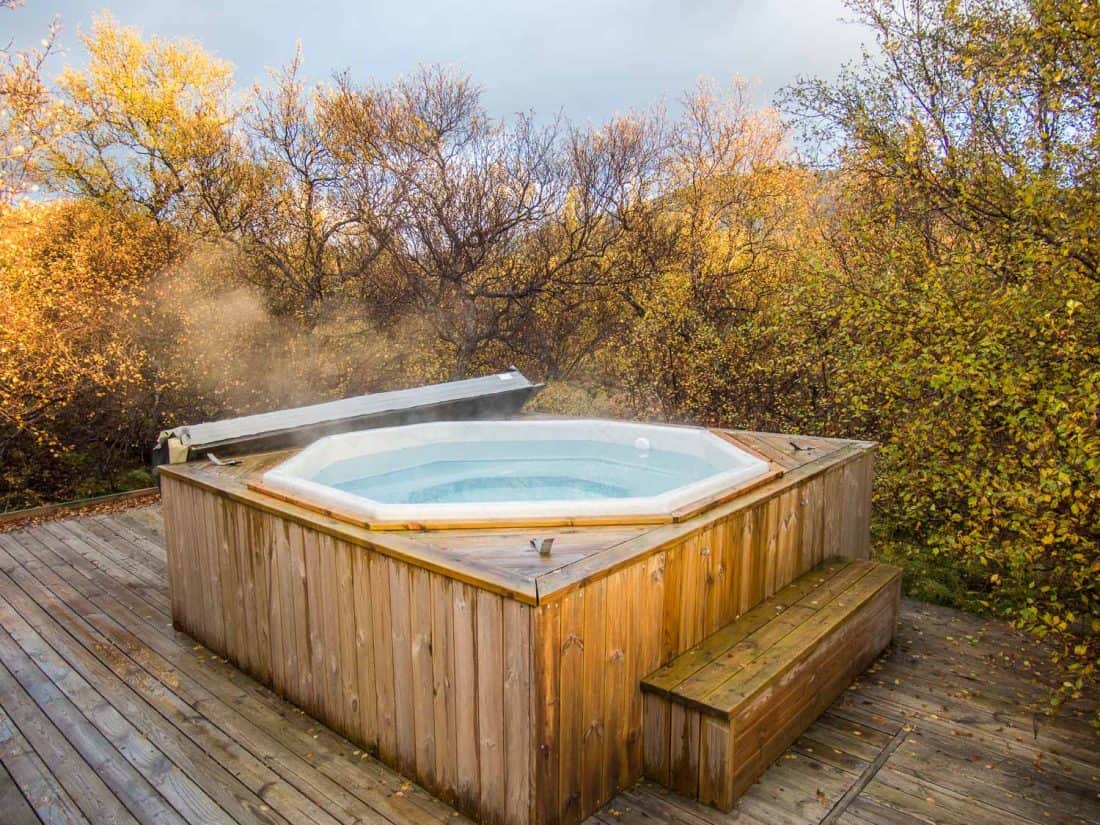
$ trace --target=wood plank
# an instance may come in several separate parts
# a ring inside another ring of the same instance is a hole
[[[796,604],[761,625],[669,691],[678,700],[703,710],[720,707],[713,703],[712,696],[724,685],[735,679],[739,679],[746,668],[780,641],[816,616],[815,610]]]
[[[1,706],[0,707],[0,762],[16,784],[35,818],[31,822],[88,823],[87,819],[69,795],[61,786]],[[4,701],[9,704],[15,703],[18,696],[4,696]],[[11,800],[12,807],[18,804]]]
[[[322,538],[303,530],[302,558],[304,570],[302,582],[304,594],[304,635],[302,624],[298,629],[299,634],[303,635],[309,655],[304,661],[308,663],[307,668],[302,668],[299,662],[299,670],[308,668],[310,683],[312,687],[307,701],[302,704],[303,709],[312,716],[323,719],[332,711],[330,703],[332,692],[326,658],[327,654],[324,612],[327,606],[327,595],[324,590],[321,567],[326,554],[321,544]]]
[[[680,616],[684,570],[684,556],[681,542],[664,550],[664,584],[661,627],[661,661],[668,661],[690,646],[683,643],[680,636],[682,627]]]
[[[91,641],[84,641],[85,648],[94,652],[128,684],[145,686],[145,676],[127,665],[120,671],[118,657],[104,656],[104,651],[110,650],[111,642],[95,636]],[[25,591],[51,612],[52,616],[65,615],[72,611],[66,604],[55,600],[48,592],[41,589],[34,579],[28,578],[23,570],[14,570],[9,574],[18,579],[17,584]],[[186,724],[176,726],[184,729],[193,724],[193,708],[183,703],[179,703],[186,709],[179,714]],[[273,800],[278,793],[278,785],[268,780],[261,780],[256,784],[270,790],[269,798]],[[52,580],[55,575],[53,567],[37,569],[38,575]],[[93,606],[81,611],[98,625],[98,613]],[[172,690],[179,690],[177,678],[166,679]],[[213,786],[219,789],[223,787],[232,788],[232,781]],[[80,627],[69,624],[69,631],[80,634]],[[19,591],[6,590],[8,596],[18,598]],[[269,818],[261,813],[252,817],[266,822]],[[80,596],[74,596],[78,608],[82,608],[83,603]],[[213,744],[208,741],[203,743],[203,749],[210,751]],[[154,684],[153,691],[159,698],[161,688]],[[127,715],[134,715],[133,706],[127,706]],[[149,731],[157,731],[155,725],[149,725],[145,727]],[[166,741],[161,747],[171,747],[173,743]],[[239,766],[234,773],[242,776]],[[258,811],[267,806],[259,803]],[[86,580],[76,578],[77,583],[81,583]],[[166,712],[164,707],[159,707],[162,713]],[[217,753],[216,747],[212,752]]]
[[[560,736],[561,662],[563,644],[560,602],[535,608],[527,624],[531,629],[533,645],[529,681],[532,690],[530,723],[534,728],[528,751],[534,750],[534,759],[529,763],[524,760],[534,791],[533,807],[527,815],[538,822],[556,822],[561,811],[559,765]],[[511,813],[516,816],[523,816],[523,811],[518,808]],[[509,702],[506,685],[506,704]],[[523,667],[517,660],[516,667]]]
[[[701,531],[710,529],[737,513],[757,509],[789,488],[800,485],[817,474],[839,468],[865,454],[869,447],[853,444],[803,465],[779,478],[752,490],[745,494],[681,523],[656,527],[640,536],[622,542],[602,552],[538,577],[538,590],[540,602],[561,597],[571,589],[582,586],[599,577],[606,576],[627,565],[665,548],[671,543],[685,540]]]
[[[409,572],[409,588],[411,680],[410,684],[413,728],[415,744],[415,774],[428,788],[439,789],[439,776],[436,772],[436,756],[434,686],[431,585],[429,572],[419,568],[412,568]]]
[[[376,632],[374,627],[375,595],[371,573],[370,553],[352,545],[346,545],[351,559],[353,611],[355,627],[356,686],[359,703],[359,731],[358,740],[368,752],[376,756],[379,752],[379,696],[384,692],[381,688],[379,671],[375,662]]]
[[[684,700],[696,703],[701,707],[709,706],[712,695],[725,683],[734,678],[746,678],[747,670],[757,664],[765,654],[773,652],[780,641],[819,621],[821,609],[854,587],[868,575],[872,568],[866,563],[850,563],[836,570],[833,575],[820,578],[813,574],[813,587],[802,591],[794,585],[789,586],[789,595],[783,598],[790,603],[760,625],[760,621],[773,611],[771,606],[781,601],[774,597],[749,614],[753,619],[744,618],[735,623],[733,632],[742,627],[750,632],[739,641],[712,658],[710,662],[676,686],[673,690]]]
[[[253,578],[251,520],[249,512],[228,502],[224,507],[229,525],[229,545],[238,578],[234,596],[238,598],[241,625],[237,629],[239,641],[245,648],[237,653],[242,669],[260,679],[265,675],[285,689],[288,679],[287,671],[294,661],[294,651],[286,646],[293,645],[293,630],[287,634],[286,617],[290,603],[278,597],[289,563],[286,550],[286,525],[265,518],[262,542],[271,547],[270,582],[272,597],[267,605],[259,598]],[[260,614],[268,612],[266,640],[260,629],[262,622]]]
[[[698,795],[699,783],[700,731],[701,714],[678,703],[672,702],[670,710],[670,742],[669,787],[679,793],[693,798]]]
[[[360,553],[360,549],[333,539],[333,584],[336,595],[333,614],[335,622],[335,629],[341,712],[343,723],[341,731],[344,735],[367,746],[367,741],[360,738],[363,727],[361,716],[362,699],[360,690],[357,635],[353,557]]]
[[[900,575],[896,568],[856,561],[830,562],[795,581],[774,597],[708,640],[706,655],[690,652],[641,682],[646,691],[648,728],[664,743],[663,703],[668,703],[667,783],[676,790],[726,811],[873,658],[890,641],[897,609]],[[646,752],[649,775],[665,777],[664,755],[651,753],[658,745]],[[797,541],[786,545],[797,555]]]
[[[203,635],[201,640],[213,649],[220,652],[225,650],[225,625],[224,606],[220,598],[220,564],[221,538],[218,534],[214,511],[216,500],[213,496],[196,496],[195,503],[200,528],[199,543],[201,555],[196,571],[200,578],[203,595]]]
[[[49,769],[88,818],[97,823],[127,823],[138,822],[131,810],[143,811],[151,790],[143,780],[121,767],[121,756],[110,757],[112,749],[101,737],[91,732],[86,721],[29,661],[15,653],[7,633],[0,630],[0,695],[12,720],[47,764]],[[159,811],[170,821],[182,821],[167,811]],[[88,760],[102,770],[92,770]]]
[[[393,559],[387,559],[390,600],[391,644],[394,678],[395,721],[396,737],[396,764],[399,770],[409,775],[415,774],[417,760],[417,744],[415,722],[415,707],[417,696],[414,687],[412,644],[412,616],[413,608],[410,591],[411,572],[415,569]]]
[[[307,578],[307,554],[305,532],[299,525],[289,524],[287,530],[290,566],[288,572],[291,599],[292,623],[296,666],[292,669],[295,676],[296,686],[289,695],[303,708],[315,707],[318,701],[314,677],[315,667],[301,667],[302,663],[314,661],[310,644],[311,636],[310,611]]]
[[[732,777],[735,754],[733,750],[729,725],[713,717],[701,717],[698,795],[700,802],[713,805],[723,810],[728,810],[734,803]]]
[[[478,705],[477,664],[476,590],[466,583],[456,582],[452,586],[454,629],[454,706],[456,793],[459,806],[465,810],[476,810],[480,799],[480,773],[478,740],[479,710]]]
[[[222,500],[215,500],[211,502],[214,522],[214,532],[218,538],[217,557],[220,591],[217,597],[222,609],[224,620],[224,654],[235,665],[249,671],[248,652],[252,647],[247,635],[247,622],[241,573],[239,569],[235,539],[235,532],[227,512],[227,503]]]
[[[13,587],[14,582],[0,581],[4,596],[77,672],[93,682],[100,693],[189,776],[198,778],[206,791],[226,810],[238,818],[273,822],[282,821],[281,816],[264,814],[265,803],[242,784],[241,779],[249,773],[223,756],[226,746],[204,735],[205,727],[193,718],[193,709],[122,656],[109,654],[113,649],[109,641],[80,623],[67,606],[35,582],[16,572],[21,590]],[[253,788],[271,787],[270,779],[258,778]],[[220,768],[232,763],[234,772]],[[211,762],[211,756],[219,758],[219,762]],[[201,739],[201,748],[193,739]],[[62,621],[68,633],[62,631]]]
[[[585,680],[584,674],[585,590],[579,590],[563,598],[560,603],[560,675],[558,684],[560,745],[556,756],[558,760],[557,772],[558,776],[557,805],[563,825],[575,825],[581,818],[582,764],[577,755],[582,754]]]
[[[626,757],[626,744],[624,740],[628,711],[623,700],[629,690],[636,689],[630,678],[628,656],[630,645],[630,621],[623,621],[629,615],[628,600],[627,571],[620,571],[606,578],[606,592],[607,604],[614,607],[606,612],[604,635],[606,645],[602,679],[604,683],[604,763],[602,768],[606,775],[604,783],[608,796],[617,792]]]
[[[645,647],[641,634],[646,625],[642,618],[642,612],[646,603],[645,583],[648,577],[648,560],[625,570],[625,586],[629,596],[627,602],[631,616],[637,617],[627,622],[628,628],[625,652],[625,682],[620,700],[624,703],[625,712],[621,729],[620,764],[617,786],[620,790],[633,784],[643,775],[642,740],[643,709],[639,680],[656,662],[643,659]]]
[[[277,523],[260,513],[248,513],[241,519],[246,541],[252,549],[249,555],[250,562],[258,557],[266,559],[269,605],[266,612],[256,596],[255,573],[249,588],[252,592],[252,610],[257,631],[261,623],[266,623],[268,628],[268,658],[270,663],[271,685],[282,696],[297,696],[297,680],[292,663],[296,661],[297,649],[293,587],[293,564],[289,533],[290,525]],[[253,570],[262,567],[258,562],[252,566]]]
[[[39,825],[39,819],[22,793],[17,783],[4,766],[0,763],[0,809],[8,825]]]
[[[644,697],[644,728],[643,739],[645,776],[665,786],[669,785],[670,757],[670,718],[671,704],[667,697],[653,693],[647,693]]]
[[[272,567],[276,544],[285,545],[287,541],[286,525],[269,522],[269,530],[261,533],[254,523],[256,515],[235,507],[238,540],[243,554],[241,566],[247,577],[245,588],[245,601],[249,614],[248,626],[251,649],[249,657],[251,674],[263,684],[270,685],[273,665],[272,624],[281,621],[284,632],[288,626],[286,617],[291,602],[281,602],[275,611],[271,608],[277,597],[273,588],[274,572]],[[289,654],[283,647],[281,653],[285,667]]]
[[[599,677],[604,673],[607,647],[606,626],[608,608],[607,579],[600,579],[584,589],[584,607],[583,666],[587,677],[583,689],[581,728],[581,810],[595,810],[609,798],[609,792],[605,777],[605,746],[607,738],[606,712],[604,699],[605,679]]]
[[[925,821],[934,809],[945,821],[969,816],[974,807],[961,790],[969,780],[988,775],[990,785],[977,790],[982,815],[991,813],[984,793],[993,794],[1018,782],[1025,818],[1049,811],[1041,821],[1074,820],[1069,806],[1079,804],[1078,820],[1095,821],[1099,804],[1089,796],[1098,767],[1086,765],[1074,731],[1088,735],[1074,709],[1055,722],[1040,719],[1035,737],[1030,714],[1021,710],[1022,704],[1039,698],[1043,686],[1019,660],[1043,661],[1027,639],[995,622],[973,619],[939,608],[910,605],[903,609],[903,640],[875,673],[844,694],[783,761],[750,790],[736,810],[738,821],[805,822],[801,812],[822,810],[814,795],[819,787],[832,803],[836,779],[822,768],[852,776],[850,769],[903,725],[915,726],[919,735],[943,739],[948,746],[912,754],[898,751],[890,783],[908,782],[910,790],[926,787],[937,803],[933,809],[918,795],[881,782],[869,785],[873,798],[861,793],[835,821]],[[167,755],[174,735],[210,749],[210,769],[236,772],[270,804],[269,818],[279,822],[277,811],[296,811],[293,822],[319,818],[303,813],[303,793],[341,820],[374,819],[384,809],[390,822],[425,821],[430,798],[360,754],[327,758],[335,738],[291,709],[273,713],[272,696],[168,627],[168,612],[145,600],[155,593],[105,556],[70,538],[78,550],[44,531],[51,547],[18,532],[33,554],[8,534],[0,535],[0,548],[12,548],[13,555],[0,554],[0,569],[16,571],[20,587],[45,602],[31,626],[68,662],[83,661],[75,648],[66,648],[58,625],[77,633],[99,628],[104,635],[82,637],[78,645],[113,671],[119,687],[97,680],[120,713],[128,684],[154,705],[166,722],[134,724]],[[646,785],[619,795],[599,816],[603,823],[675,822],[679,825],[719,825],[730,820],[678,796],[662,796]],[[89,623],[83,631],[71,623],[85,621],[36,588],[30,569],[77,600],[76,587],[88,594],[79,609]],[[352,813],[352,799],[385,787],[366,813]],[[253,723],[287,740],[265,739],[246,726]],[[90,660],[74,669],[87,679],[96,671]],[[197,781],[209,795],[215,792],[214,777]],[[6,740],[0,734],[0,765],[11,771],[4,759]],[[21,615],[34,610],[30,602],[13,604]],[[906,811],[881,804],[884,793],[895,806],[910,805]],[[178,765],[185,757],[182,747],[169,758]],[[177,706],[169,703],[172,690],[181,691]],[[141,635],[126,635],[117,620]],[[0,706],[7,708],[10,697],[0,693]],[[926,759],[930,769],[911,770]],[[259,770],[277,770],[265,780]],[[1013,818],[994,808],[1001,821]],[[156,649],[171,659],[154,659]],[[66,821],[81,821],[70,810]],[[1096,763],[1095,747],[1086,753]]]
[[[478,726],[480,782],[480,800],[479,809],[485,821],[494,825],[505,822],[505,744],[504,721],[503,600],[495,594],[478,592],[476,602]]]
[[[182,482],[184,487],[233,500],[252,509],[267,513],[302,527],[370,549],[403,562],[435,572],[441,572],[488,590],[507,595],[525,603],[534,604],[538,598],[537,588],[530,577],[513,573],[507,569],[474,563],[456,565],[454,556],[418,539],[416,532],[389,532],[371,531],[248,489],[232,480],[232,475],[224,477],[196,471],[186,465],[175,465],[164,472]]]
[[[334,518],[248,489],[246,481],[261,472],[271,461],[285,459],[289,454],[247,458],[240,468],[215,468],[203,462],[166,468],[166,476],[252,508],[368,548],[432,571],[444,573],[530,604],[562,596],[569,589],[582,585],[593,575],[607,575],[637,558],[650,554],[670,542],[689,537],[741,511],[747,510],[831,467],[838,467],[873,448],[866,442],[835,442],[833,451],[814,453],[814,457],[778,479],[772,479],[754,489],[735,492],[730,500],[674,524],[633,526],[634,534],[625,538],[620,534],[627,528],[584,523],[591,531],[606,531],[603,547],[588,547],[566,565],[551,562],[548,568],[526,552],[508,551],[493,558],[449,553],[439,540],[453,533],[456,537],[494,527],[499,537],[509,533],[498,520],[454,530],[445,525],[416,525],[418,531],[378,531],[343,523]],[[517,549],[527,546],[526,528],[511,527],[511,540]],[[558,526],[554,529],[565,533],[578,532],[578,526]]]
[[[130,638],[124,636],[116,642],[126,647],[165,684],[178,691],[185,685],[189,691],[199,691],[189,701],[200,706],[215,724],[222,726],[255,754],[281,753],[279,760],[273,763],[293,783],[315,800],[338,800],[343,810],[354,813],[358,804],[351,794],[329,780],[325,773],[330,771],[336,776],[343,774],[342,782],[370,799],[374,809],[380,811],[404,807],[392,797],[398,783],[394,784],[385,797],[371,794],[371,765],[357,761],[345,773],[340,763],[327,760],[319,762],[320,774],[301,757],[312,759],[320,746],[318,727],[303,722],[301,714],[287,708],[272,721],[269,713],[253,706],[254,700],[269,701],[256,685],[227,666],[221,672],[233,682],[234,695],[225,700],[232,713],[225,715],[197,683],[183,677],[183,673],[200,669],[193,674],[215,689],[221,685],[218,680],[211,681],[207,667],[218,668],[218,660],[184,653],[170,634],[163,643],[158,641],[161,632],[153,625],[144,624],[143,638],[161,654],[171,657],[171,665],[158,663],[158,658],[147,658],[147,649],[135,646]],[[117,609],[109,602],[93,596],[115,621],[130,623],[143,621],[127,607]],[[304,818],[308,821],[330,821],[322,809],[303,808],[301,802],[292,802],[293,819]],[[285,786],[279,781],[266,780],[259,782],[266,800],[274,804]],[[114,625],[102,622],[95,611],[86,614],[98,630],[112,638],[118,631]],[[261,728],[249,727],[253,723],[259,723],[279,737],[278,742],[261,732]],[[251,721],[242,728],[232,712],[245,713]],[[423,807],[426,801],[416,798],[414,807]],[[289,744],[297,752],[288,752],[283,744]],[[116,594],[125,598],[125,589]]]
[[[457,738],[456,721],[457,712],[454,689],[455,675],[454,642],[455,617],[453,610],[452,579],[432,574],[431,579],[432,592],[434,713],[436,752],[436,773],[442,791],[441,796],[450,801],[457,801]]]
[[[369,553],[369,568],[371,592],[371,614],[373,633],[373,647],[378,720],[378,748],[380,758],[388,764],[397,764],[397,725],[390,602],[389,573],[390,562],[386,557]]]
[[[812,621],[804,623],[798,632],[785,637],[745,667],[744,678],[728,681],[708,694],[703,701],[712,707],[734,708],[749,701],[771,681],[790,666],[792,656],[811,649],[816,643],[841,625],[845,619],[882,592],[884,588],[897,584],[900,573],[896,568],[882,565],[871,570],[849,589],[821,607]],[[888,627],[892,635],[893,625],[891,621]]]
[[[186,488],[182,482],[165,478],[162,483],[162,509],[165,521],[165,541],[167,564],[167,582],[173,619],[181,629],[185,629],[187,609],[190,602],[186,589],[188,581],[183,569],[185,555],[184,542],[185,521],[182,516],[183,507],[181,499]]]
[[[195,821],[228,823],[232,821],[223,808],[219,805],[111,704],[104,703],[101,695],[57,653],[43,639],[15,610],[7,599],[0,594],[0,656],[8,666],[20,659],[20,653],[49,680],[56,696],[63,696],[82,717],[76,717],[79,723],[87,722],[102,737],[101,742],[113,745],[121,757],[132,766],[138,777],[147,783],[145,795],[135,798],[143,804],[137,815],[142,819],[166,817],[165,821]],[[3,584],[11,587],[10,579]],[[28,666],[25,672],[34,673]]]
[[[804,576],[797,582],[777,593],[773,599],[761,605],[715,632],[659,670],[644,677],[642,681],[645,690],[660,693],[668,692],[766,624],[817,588],[821,587],[848,564],[842,560],[833,560]]]

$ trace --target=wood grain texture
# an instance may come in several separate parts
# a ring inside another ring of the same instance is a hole
[[[12,608],[0,620],[15,645],[6,654],[34,693],[6,669],[0,699],[0,819],[63,823],[151,820],[164,808],[125,808],[106,780],[124,770],[163,770],[171,783],[169,803],[184,819],[277,825],[295,822],[379,822],[406,825],[470,822],[311,718],[171,626],[162,529],[158,529],[162,506],[55,522],[0,534],[0,597]],[[897,637],[887,653],[834,702],[738,801],[733,815],[706,807],[646,781],[624,790],[588,821],[592,825],[838,823],[865,825],[878,822],[1089,823],[1100,821],[1100,755],[1089,722],[1096,714],[1096,695],[1068,704],[1055,718],[1031,713],[1060,681],[1056,672],[1035,667],[1049,657],[1051,649],[1003,622],[904,600]],[[43,690],[42,676],[69,699],[68,713]],[[290,552],[284,530],[269,537],[274,552]],[[92,749],[86,734],[99,723],[104,738]],[[81,679],[103,699],[89,704]],[[29,659],[43,675],[33,680]],[[108,714],[112,706],[129,726]]]
[[[870,561],[829,562],[802,576],[738,620],[731,623],[641,682],[648,706],[647,725],[661,740],[645,748],[647,776],[668,778],[669,786],[725,811],[885,648],[893,636],[900,594],[900,570]],[[665,753],[663,728],[666,705],[670,731]]]
[[[558,751],[558,772],[535,784],[540,811],[558,810],[562,819],[575,823],[645,774],[645,710],[639,685],[643,678],[699,643],[829,557],[859,557],[868,553],[865,539],[850,553],[841,553],[840,540],[856,540],[858,530],[869,526],[861,517],[836,519],[845,528],[834,532],[828,545],[824,515],[832,508],[848,507],[845,496],[869,494],[871,455],[865,452],[829,469],[802,477],[794,486],[758,500],[748,509],[736,509],[685,536],[676,536],[654,552],[636,555],[608,575],[592,576],[535,609],[537,659],[533,671],[557,676],[536,681],[537,706],[557,708],[552,725],[536,728],[541,752]],[[652,768],[650,774],[669,778],[670,788],[693,771],[692,794],[699,792],[699,718],[670,719],[666,731],[664,719],[654,710],[651,724],[660,726],[661,736],[693,735],[694,750],[689,767],[670,758]],[[835,475],[835,502],[827,498],[826,480]],[[860,467],[851,484],[844,468]],[[554,604],[556,620],[541,621]],[[712,737],[714,759],[720,743]],[[554,637],[538,643],[543,632]]]
[[[532,713],[533,613],[528,605],[414,565],[190,485],[166,478],[164,494],[170,513],[168,564],[180,581],[176,625],[359,746],[418,781],[457,807],[488,822],[510,825],[532,821],[533,792]]]
[[[772,434],[735,432],[725,434],[785,470],[784,476],[758,480],[754,485],[716,497],[703,512],[673,515],[674,524],[600,524],[540,526],[536,529],[551,532],[555,538],[554,554],[548,559],[530,551],[531,525],[506,527],[496,520],[449,530],[446,525],[418,525],[418,529],[395,531],[373,530],[249,488],[267,469],[295,454],[293,450],[240,457],[241,464],[228,467],[201,461],[162,467],[162,478],[188,483],[258,511],[368,549],[531,604],[559,598],[572,589],[659,550],[671,542],[685,538],[740,511],[749,510],[814,476],[854,461],[866,461],[859,471],[837,479],[837,489],[856,497],[864,495],[864,482],[869,483],[874,445],[866,442]],[[870,508],[855,508],[856,516],[843,523],[837,513],[831,540],[841,542],[841,527],[851,537],[857,535]],[[865,541],[855,541],[852,552],[865,552]]]
[[[749,445],[788,471],[679,525],[563,527],[550,560],[530,551],[527,536],[510,529],[444,530],[396,535],[357,528],[247,490],[247,479],[275,459],[248,459],[238,468],[172,468],[164,478],[168,575],[179,588],[170,605],[177,625],[315,717],[466,812],[492,823],[578,823],[644,774],[646,713],[639,680],[735,619],[850,541],[849,556],[867,555],[867,506],[850,507],[848,498],[869,495],[872,455],[866,444],[819,440],[808,450],[783,449],[784,437],[755,435]],[[687,727],[698,747],[701,727],[698,719]],[[692,763],[698,790],[699,753]],[[711,737],[713,760],[720,744]]]

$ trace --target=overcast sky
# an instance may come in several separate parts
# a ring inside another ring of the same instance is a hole
[[[106,8],[122,23],[139,27],[144,33],[196,39],[210,52],[236,65],[236,80],[242,87],[266,78],[265,68],[285,63],[300,38],[308,77],[319,81],[345,68],[358,80],[388,81],[424,62],[454,65],[471,74],[485,89],[485,104],[496,116],[529,109],[545,115],[560,111],[576,122],[595,121],[660,100],[672,103],[701,76],[725,82],[740,74],[754,82],[757,103],[769,105],[776,90],[802,75],[832,76],[843,63],[856,57],[865,31],[841,19],[849,17],[840,0],[558,0],[538,2],[519,0],[298,0],[159,1],[155,0],[31,0],[14,12],[0,10],[0,45],[9,31],[18,47],[36,43],[55,14],[61,19],[64,54],[53,66],[83,60],[76,33],[87,29],[94,15]]]

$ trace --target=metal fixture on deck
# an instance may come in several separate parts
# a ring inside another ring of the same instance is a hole
[[[553,537],[545,539],[531,539],[530,542],[532,549],[537,550],[540,556],[547,557],[551,556],[551,549],[554,541]]]

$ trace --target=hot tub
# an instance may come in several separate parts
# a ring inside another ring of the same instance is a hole
[[[306,505],[375,524],[482,523],[487,517],[509,523],[534,522],[542,524],[597,519],[603,521],[669,520],[698,510],[716,497],[768,475],[770,463],[706,429],[582,419],[436,422],[340,434],[321,439],[263,475],[259,486],[265,491],[282,495]]]
[[[640,681],[829,557],[868,558],[873,445],[866,442],[585,420],[528,420],[422,424],[332,436],[305,448],[241,455],[233,463],[201,460],[160,467],[173,624],[305,711],[484,825],[576,825],[643,776],[644,748],[662,748],[706,733],[683,717],[664,728],[645,718]]]

